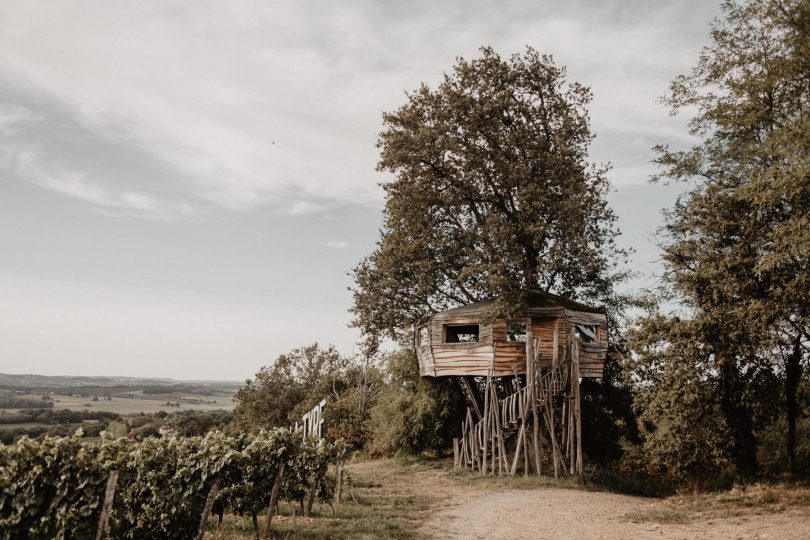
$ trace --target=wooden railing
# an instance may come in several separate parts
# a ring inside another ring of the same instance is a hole
[[[527,335],[527,354],[526,385],[502,399],[498,398],[492,375],[487,377],[484,395],[484,410],[479,421],[474,421],[472,411],[468,408],[466,417],[462,424],[462,436],[454,441],[454,464],[457,468],[468,467],[486,474],[516,474],[522,458],[524,474],[542,474],[543,446],[540,442],[541,430],[551,453],[551,460],[556,478],[561,467],[572,474],[581,473],[582,465],[579,378],[579,357],[581,341],[575,338],[566,349],[562,359],[557,358],[557,336],[555,332],[552,364],[551,368],[540,368],[538,360],[539,340]],[[520,378],[514,373],[515,380],[520,384]]]

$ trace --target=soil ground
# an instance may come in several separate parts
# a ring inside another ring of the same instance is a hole
[[[723,517],[713,516],[680,517],[681,524],[669,522],[673,516],[669,501],[657,501],[603,492],[593,492],[569,489],[539,488],[533,490],[509,491],[461,496],[455,500],[453,506],[439,513],[426,523],[423,530],[427,536],[438,538],[493,538],[536,539],[543,538],[614,539],[637,538],[695,539],[712,538],[810,538],[810,511],[795,509],[775,514],[744,515]],[[656,522],[655,515],[663,517],[664,523]],[[648,515],[642,522],[635,516]]]

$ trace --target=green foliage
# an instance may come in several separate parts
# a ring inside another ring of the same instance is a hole
[[[810,116],[806,113],[810,95],[810,4],[801,0],[753,0],[746,2],[727,1],[723,5],[724,16],[713,24],[712,43],[705,48],[691,73],[674,79],[666,102],[676,112],[682,108],[694,113],[690,133],[702,140],[686,152],[657,146],[660,180],[693,181],[692,187],[667,215],[663,247],[666,293],[686,308],[683,318],[651,312],[635,332],[636,361],[627,366],[641,389],[636,402],[648,427],[645,444],[651,456],[679,475],[712,473],[729,462],[747,477],[757,472],[757,434],[780,416],[786,418],[785,455],[789,466],[795,465],[796,423],[802,412],[796,393],[810,358],[810,187],[807,157],[810,153]]]
[[[457,436],[464,412],[464,398],[455,382],[448,379],[423,378],[419,376],[416,356],[412,349],[402,349],[387,356],[386,365],[389,382],[371,412],[371,425],[372,439],[368,449],[372,455],[391,455],[399,453],[419,453],[424,451],[443,452],[449,447],[453,437]]]
[[[377,248],[354,269],[354,323],[365,335],[368,349],[374,351],[382,338],[402,339],[412,323],[427,314],[489,297],[501,298],[500,311],[509,311],[521,305],[519,294],[523,289],[536,288],[586,300],[606,302],[614,295],[613,285],[625,276],[616,269],[626,254],[616,246],[615,216],[606,203],[608,166],[589,165],[587,151],[592,138],[587,111],[591,98],[589,88],[566,80],[566,70],[530,48],[525,53],[504,60],[490,48],[482,48],[480,57],[470,61],[461,58],[435,90],[424,85],[407,95],[407,101],[400,109],[383,115],[384,129],[377,142],[382,154],[377,168],[395,175],[393,180],[383,184],[386,194],[383,229]]]
[[[247,380],[244,386],[235,395],[236,406],[234,410],[233,428],[242,431],[255,431],[261,428],[270,428],[282,426],[289,426],[300,420],[300,415],[305,413],[323,398],[324,394],[315,391],[316,387],[338,372],[347,362],[332,345],[324,350],[315,343],[308,346],[297,348],[287,354],[280,355],[270,367],[262,367],[253,380]]]
[[[38,399],[18,397],[12,394],[0,394],[0,409],[46,409],[53,408],[54,404],[53,401]]]
[[[106,421],[116,419],[119,415],[114,413],[99,411],[72,411],[65,409],[30,409],[8,414],[0,414],[0,424],[21,423],[31,422],[47,424],[76,424],[88,420]]]
[[[107,474],[103,460],[99,459],[99,447],[84,445],[78,437],[62,438],[47,437],[40,442],[25,438],[13,446],[0,446],[0,538],[62,539],[71,538],[92,538],[95,532],[100,502],[104,495]]]
[[[216,431],[200,437],[162,439],[150,438],[138,444],[108,436],[99,444],[85,444],[78,437],[64,438],[45,437],[41,442],[25,438],[16,445],[0,446],[0,539],[93,538],[109,471],[117,469],[120,473],[110,520],[110,537],[125,539],[186,539],[195,536],[206,498],[216,478],[220,478],[222,487],[220,498],[232,506],[236,513],[255,515],[266,508],[279,463],[285,462],[284,495],[290,497],[309,492],[312,486],[319,487],[321,496],[328,496],[325,472],[330,463],[347,458],[347,446],[342,443],[316,445],[305,443],[287,430],[279,429],[232,437]]]

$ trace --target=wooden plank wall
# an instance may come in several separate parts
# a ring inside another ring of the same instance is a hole
[[[432,352],[432,348],[429,343],[428,344],[424,344],[417,347],[417,355],[419,366],[420,376],[435,376],[435,363]]]
[[[580,352],[580,376],[584,378],[601,378],[603,375],[607,349],[607,335],[606,331],[607,323],[606,315],[591,313],[577,312],[566,310],[567,326],[570,332],[575,332],[575,323],[597,325],[598,343],[583,343]]]
[[[504,319],[496,319],[492,324],[493,341],[498,343],[507,341],[507,321]]]
[[[583,343],[580,352],[580,375],[583,377],[602,377],[606,358],[607,347],[607,343]]]
[[[526,346],[525,342],[496,342],[494,352],[494,368],[496,373],[501,373],[505,375],[523,374],[526,372]]]
[[[562,360],[565,349],[567,334],[567,327],[565,323],[565,319],[561,317],[532,318],[532,330],[533,336],[540,339],[540,356],[539,361],[540,367],[547,368],[551,367],[553,356],[554,328],[557,327],[558,335],[558,361]]]
[[[495,377],[526,373],[525,342],[507,342],[507,321],[503,319],[494,320],[492,324],[480,324],[479,318],[468,315],[434,317],[430,323],[430,344],[420,344],[417,348],[421,376],[487,376],[492,365]],[[568,334],[573,332],[575,323],[599,325],[599,338],[601,343],[584,344],[580,356],[580,377],[602,377],[606,354],[606,319],[605,315],[560,310],[559,312],[531,318],[533,336],[540,339],[540,366],[546,368],[551,367],[555,326],[558,333],[558,358],[561,362],[566,352]],[[479,324],[479,343],[444,343],[443,326],[460,324]]]
[[[459,344],[440,344],[432,346],[435,376],[460,376],[473,375],[482,376],[486,375],[493,360],[493,348],[491,344],[475,343],[463,343]]]

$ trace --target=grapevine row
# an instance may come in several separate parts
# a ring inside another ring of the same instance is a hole
[[[341,442],[317,444],[301,441],[300,437],[283,428],[254,434],[231,436],[216,431],[201,437],[147,439],[138,444],[106,435],[99,443],[86,443],[79,437],[46,437],[40,440],[24,438],[14,445],[0,446],[0,539],[96,539],[102,505],[110,472],[117,471],[117,481],[108,521],[108,536],[117,539],[188,539],[196,536],[209,494],[216,495],[217,503],[229,505],[233,514],[255,516],[267,513],[277,473],[281,470],[279,496],[309,504],[314,496],[329,497],[326,474],[329,464],[345,461],[347,449]]]

